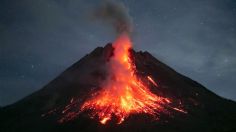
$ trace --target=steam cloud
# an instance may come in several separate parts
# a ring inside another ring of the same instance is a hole
[[[107,21],[112,24],[116,31],[116,32],[118,35],[125,32],[126,33],[131,34],[132,30],[132,19],[128,13],[128,10],[123,3],[111,0],[104,0],[103,3],[104,1],[103,5],[95,10],[94,9],[94,14],[95,18],[102,19],[102,20]]]

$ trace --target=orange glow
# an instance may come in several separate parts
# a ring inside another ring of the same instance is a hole
[[[172,108],[175,110],[179,112],[181,112],[187,114],[187,112],[181,109],[177,108]]]
[[[154,85],[157,87],[158,87],[157,83],[149,76],[147,76],[148,80]]]
[[[135,75],[136,67],[132,62],[129,55],[129,50],[132,46],[129,36],[127,34],[123,34],[113,43],[114,51],[114,55],[111,59],[109,63],[110,67],[110,74],[105,82],[102,86],[102,89],[96,93],[89,99],[85,101],[81,108],[81,111],[92,110],[91,114],[91,118],[98,117],[100,121],[100,123],[105,124],[112,119],[112,116],[116,116],[118,121],[116,122],[119,124],[123,122],[129,115],[134,114],[145,113],[150,115],[155,116],[160,112],[166,109],[162,106],[165,104],[171,103],[169,99],[162,97],[160,97],[152,93],[144,83]],[[148,80],[152,82],[157,87],[157,83],[148,75]]]
[[[114,120],[119,124],[123,123],[130,115],[141,114],[146,114],[155,119],[159,119],[160,114],[171,114],[174,112],[179,112],[184,114],[188,114],[185,110],[178,108],[178,107],[183,105],[180,101],[176,106],[176,99],[175,101],[168,98],[162,97],[155,93],[155,94],[150,91],[148,81],[156,87],[160,87],[158,85],[151,76],[142,77],[136,76],[136,68],[134,62],[131,61],[129,49],[133,47],[132,46],[131,41],[128,35],[124,33],[120,36],[117,39],[113,44],[114,52],[114,56],[111,57],[108,63],[109,68],[107,77],[101,85],[101,89],[99,89],[94,93],[92,93],[90,97],[81,104],[81,100],[74,97],[70,99],[68,104],[62,109],[58,108],[52,110],[47,113],[40,115],[43,117],[53,114],[57,113],[58,109],[63,116],[57,122],[61,123],[73,120],[79,116],[83,112],[87,113],[91,119],[98,119],[101,124],[103,125],[112,120]]]
[[[103,125],[104,124],[109,120],[111,119],[107,117],[106,117],[104,118],[100,121]]]

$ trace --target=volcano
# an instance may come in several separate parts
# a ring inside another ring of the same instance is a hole
[[[236,103],[232,101],[222,98],[210,91],[200,84],[180,74],[155,58],[150,53],[141,51],[135,52],[128,43],[123,50],[118,43],[122,43],[117,41],[113,44],[109,43],[104,47],[99,47],[81,59],[63,72],[56,78],[40,90],[11,105],[0,108],[0,132],[7,132],[23,131],[36,132],[40,132],[55,131],[59,132],[98,131],[104,132],[109,131],[156,131],[163,132],[204,131],[225,132],[236,131]]]

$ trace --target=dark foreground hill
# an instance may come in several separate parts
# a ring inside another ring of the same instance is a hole
[[[150,75],[160,84],[158,89],[150,88],[155,93],[170,98],[176,102],[180,100],[185,109],[188,113],[186,114],[174,112],[170,116],[162,115],[158,121],[150,120],[144,115],[132,115],[121,124],[117,125],[115,122],[111,122],[105,125],[101,125],[98,121],[93,120],[82,114],[75,120],[64,123],[58,123],[59,113],[54,114],[44,117],[42,115],[56,108],[62,108],[68,104],[72,97],[84,99],[92,90],[96,90],[100,83],[106,76],[106,67],[105,65],[112,55],[113,47],[109,44],[103,48],[101,47],[96,48],[93,52],[87,55],[66,70],[40,90],[34,93],[14,104],[1,108],[0,109],[0,131],[3,132],[70,132],[97,131],[110,131],[129,132],[133,131],[184,132],[236,132],[236,103],[232,101],[222,98],[213,93],[200,84],[178,73],[166,65],[159,61],[147,52],[137,52],[130,50],[132,59],[136,66],[137,70],[136,74],[140,77]]]

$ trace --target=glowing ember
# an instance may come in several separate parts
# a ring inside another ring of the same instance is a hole
[[[106,82],[101,90],[99,91],[92,97],[83,104],[80,111],[88,110],[92,110],[91,118],[93,118],[97,115],[103,125],[104,124],[111,119],[113,115],[117,117],[118,121],[118,124],[124,122],[125,118],[132,114],[144,113],[155,116],[159,112],[164,110],[163,104],[171,103],[168,99],[158,96],[154,94],[139,80],[135,74],[135,67],[132,63],[129,56],[129,50],[132,46],[128,35],[123,34],[113,43],[114,51],[114,56],[111,58],[110,63],[111,70],[110,73],[111,74],[105,82]],[[147,77],[156,87],[157,85],[153,79],[149,76]]]
[[[175,110],[179,112],[181,112],[187,114],[187,112],[181,109],[177,108],[172,108]]]
[[[147,76],[148,80],[154,85],[157,87],[158,87],[157,83],[149,76]]]
[[[111,119],[108,117],[106,117],[104,118],[100,121],[103,125],[104,124],[109,120]]]

